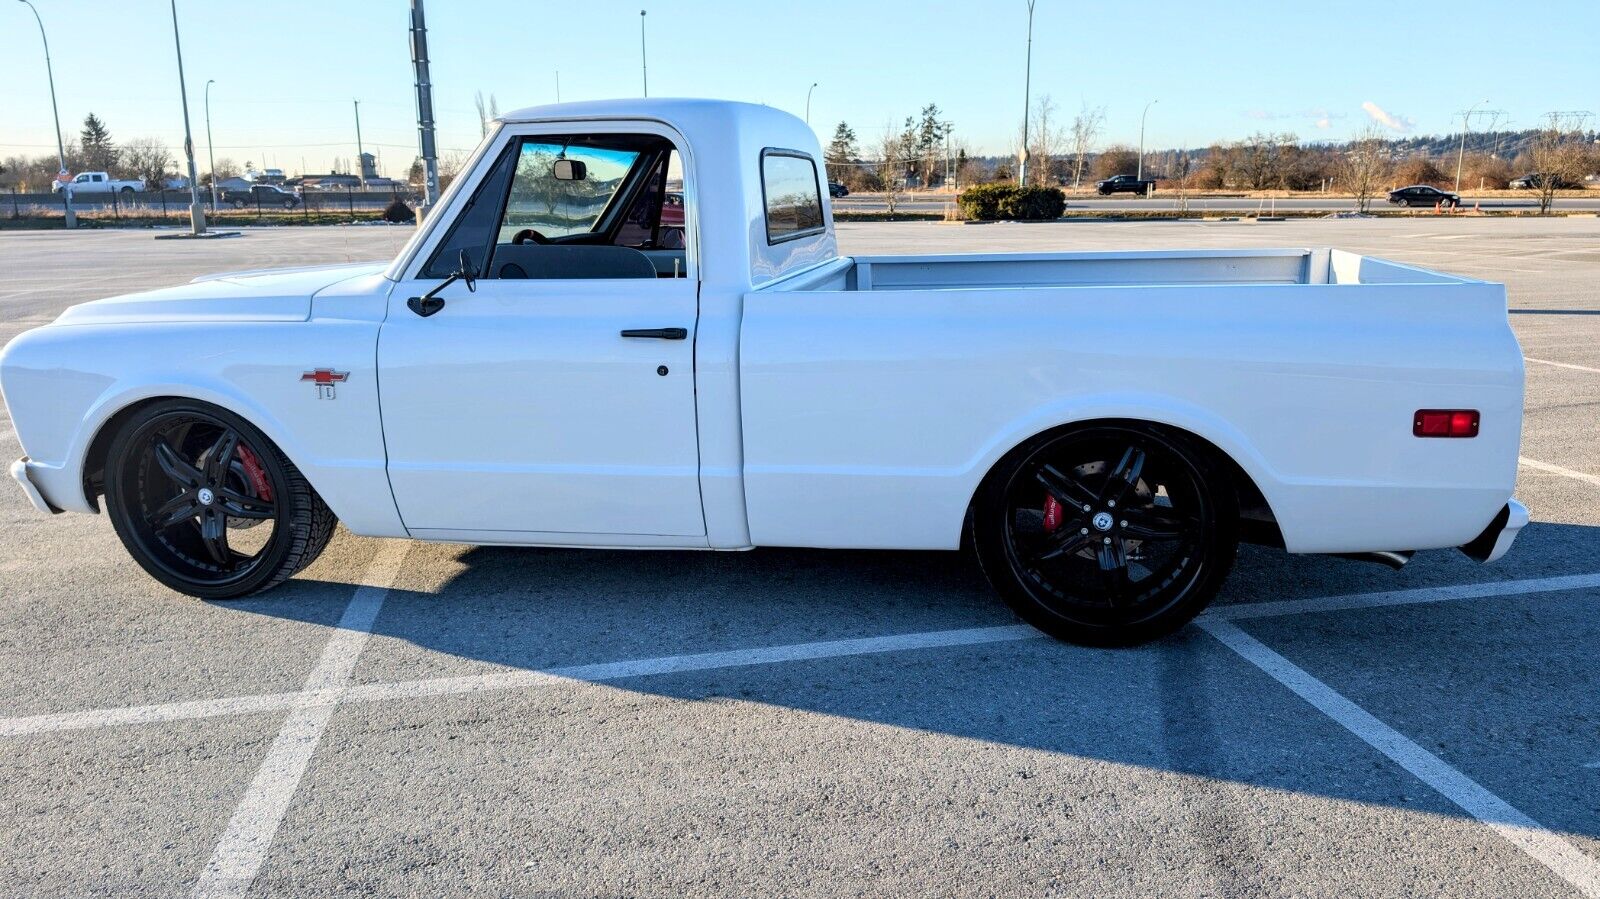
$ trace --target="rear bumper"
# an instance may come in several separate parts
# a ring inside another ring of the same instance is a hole
[[[1515,499],[1511,499],[1482,533],[1459,549],[1470,557],[1485,563],[1496,561],[1508,551],[1520,531],[1530,520],[1527,508]]]
[[[45,499],[29,476],[29,461],[26,456],[13,462],[9,468],[10,475],[20,486],[30,502],[38,511],[49,514],[59,513],[61,510],[53,506]]]

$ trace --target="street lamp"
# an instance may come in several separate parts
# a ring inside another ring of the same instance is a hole
[[[205,234],[206,228],[204,208],[199,198],[198,181],[188,110],[176,8],[176,0],[170,2],[174,28],[175,51],[177,57],[185,135],[184,149],[186,154],[191,196],[191,234],[195,236]]]
[[[1137,168],[1136,180],[1142,180],[1142,169],[1145,152],[1145,127],[1146,117],[1151,106],[1159,102],[1159,100],[1152,100],[1147,103],[1141,117],[1139,156]]]
[[[1025,80],[1024,113],[1022,133],[1022,146],[1019,159],[1018,185],[1026,185],[1027,165],[1029,159],[1028,140],[1028,118],[1031,101],[1031,47],[1033,18],[1036,0],[1027,0],[1028,11],[1027,40],[1025,60]]]
[[[209,107],[209,94],[210,86],[214,83],[214,79],[208,79],[205,88],[205,105],[206,129],[208,144],[208,168],[210,172],[210,184],[211,204],[214,211],[218,208],[218,192],[214,162],[214,155]]]
[[[805,122],[809,125],[809,112],[811,101],[812,93],[819,84],[814,82],[809,86],[807,93],[805,109]]]
[[[1458,150],[1458,162],[1454,190],[1459,196],[1464,158],[1464,146],[1467,133],[1470,128],[1470,116],[1477,107],[1488,103],[1485,98],[1467,109],[1463,114],[1463,129]]]
[[[641,19],[641,63],[643,87],[643,96],[648,98],[648,78],[645,23],[646,11],[641,9],[640,13]]]
[[[58,146],[58,177],[67,173],[63,141],[53,80],[53,70],[50,58],[46,33],[36,9],[29,0],[18,0],[29,7],[36,19],[44,46],[46,65]],[[70,183],[63,183],[61,191],[64,204],[64,227],[70,229],[75,227],[75,212],[72,206],[72,195]]]

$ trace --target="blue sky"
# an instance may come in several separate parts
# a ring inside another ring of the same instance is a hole
[[[1485,2],[1145,2],[1124,14],[1107,4],[1038,0],[1034,31],[1033,95],[1051,95],[1064,122],[1085,102],[1108,107],[1104,142],[1137,142],[1140,111],[1150,99],[1149,146],[1199,146],[1265,129],[1327,139],[1346,138],[1380,110],[1400,134],[1455,131],[1451,113],[1484,99],[1515,127],[1533,125],[1546,110],[1600,110],[1600,1],[1542,0],[1526,5]],[[866,137],[936,101],[975,151],[1007,152],[1020,125],[1025,0],[738,2],[732,0],[556,3],[539,0],[430,0],[428,13],[441,146],[466,150],[479,139],[473,92],[495,95],[502,110],[554,101],[558,68],[563,100],[639,95],[639,9],[648,9],[650,94],[657,96],[712,96],[766,103],[801,114],[813,81],[811,123],[825,137],[841,118]],[[395,175],[416,155],[406,0],[278,0],[268,3],[179,0],[197,149],[204,169],[203,86],[212,78],[212,123],[218,157],[313,171],[355,154],[351,98],[361,98],[363,138]],[[119,139],[151,135],[181,148],[182,125],[167,3],[160,0],[34,0],[49,30],[64,128],[74,134],[87,111],[99,113]],[[25,5],[0,1],[0,156],[53,150],[48,93],[36,27]]]

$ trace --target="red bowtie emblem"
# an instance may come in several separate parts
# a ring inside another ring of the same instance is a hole
[[[349,376],[349,372],[341,372],[325,368],[321,368],[302,373],[301,381],[315,383],[319,399],[335,399],[335,384],[347,381]]]

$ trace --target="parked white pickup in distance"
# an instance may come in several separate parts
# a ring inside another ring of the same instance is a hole
[[[130,193],[145,190],[145,181],[138,179],[112,179],[106,171],[81,172],[69,182],[52,182],[52,192],[59,192],[64,189],[70,189],[74,195],[80,194],[121,192]]]
[[[1139,643],[1179,628],[1218,593],[1242,539],[1301,553],[1339,553],[1402,563],[1412,550],[1457,547],[1486,562],[1504,553],[1528,514],[1512,497],[1522,420],[1523,370],[1501,286],[1323,248],[865,257],[838,256],[817,137],[800,119],[768,107],[714,101],[632,100],[545,106],[504,115],[398,258],[386,263],[233,273],[78,306],[11,341],[0,361],[0,383],[26,454],[11,470],[40,509],[107,512],[133,557],[160,582],[192,595],[227,599],[273,587],[317,557],[338,518],[355,534],[490,544],[719,549],[773,546],[974,550],[998,592],[1025,619],[1059,638],[1100,645]]]

